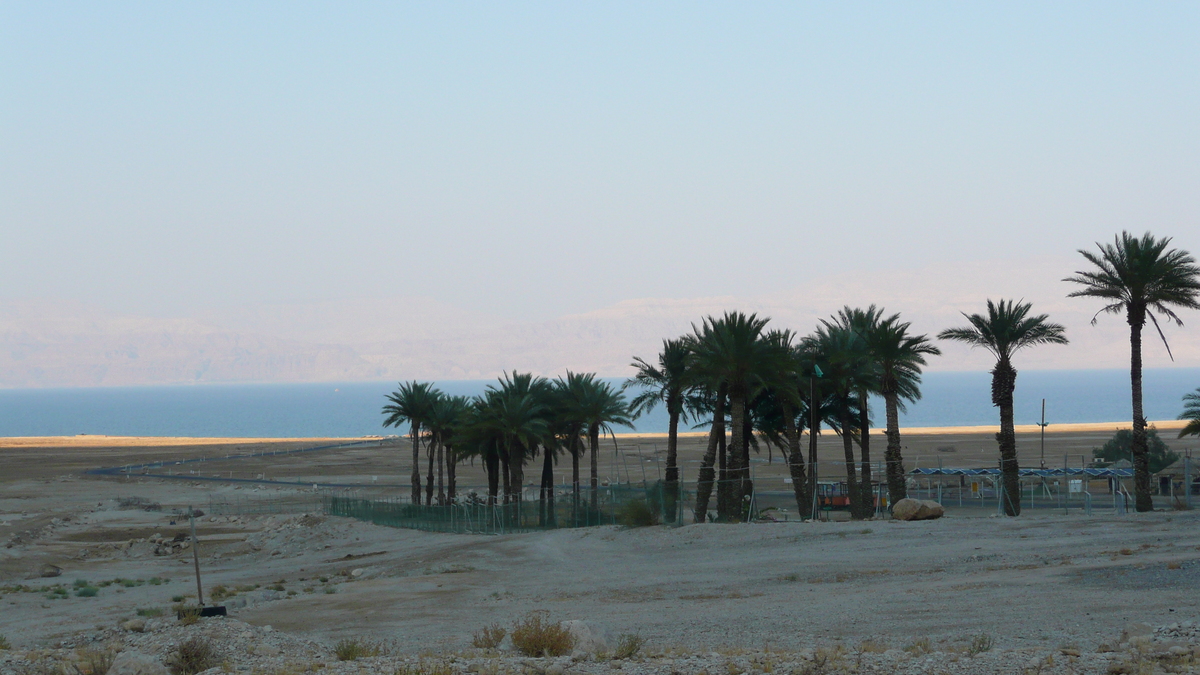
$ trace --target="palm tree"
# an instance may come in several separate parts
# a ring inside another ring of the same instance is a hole
[[[430,433],[431,444],[436,448],[437,476],[437,504],[453,504],[456,498],[456,467],[458,460],[455,450],[458,437],[462,432],[469,403],[465,396],[448,396],[439,394],[432,405],[427,423]],[[448,489],[443,490],[443,471],[445,472]]]
[[[1079,253],[1096,268],[1078,272],[1064,280],[1083,286],[1067,297],[1096,297],[1108,302],[1093,319],[1093,326],[1100,313],[1125,314],[1130,329],[1133,455],[1136,508],[1139,512],[1153,510],[1146,431],[1147,423],[1143,416],[1141,334],[1148,317],[1153,323],[1170,356],[1170,350],[1155,313],[1183,326],[1173,308],[1200,309],[1200,268],[1189,253],[1180,249],[1168,249],[1171,237],[1159,239],[1148,232],[1139,238],[1123,231],[1111,245],[1097,243],[1099,255],[1081,249]]]
[[[692,416],[698,418],[703,414],[711,417],[706,449],[698,472],[696,502],[694,512],[694,522],[704,523],[708,517],[708,506],[716,476],[714,467],[720,452],[722,479],[725,475],[726,407],[728,385],[723,380],[715,383],[701,383],[694,386],[687,404]],[[703,380],[696,376],[698,383]]]
[[[633,428],[633,421],[630,416],[629,407],[622,393],[607,382],[597,379],[592,374],[582,392],[582,399],[578,410],[584,422],[589,441],[590,467],[591,508],[594,513],[599,507],[598,455],[600,448],[600,432],[612,433],[611,425],[616,424]]]
[[[556,391],[556,403],[555,416],[568,453],[571,457],[572,465],[572,515],[573,523],[578,524],[581,487],[580,476],[580,459],[583,452],[582,438],[587,428],[587,414],[585,407],[591,387],[595,384],[596,375],[591,373],[584,374],[567,371],[565,379],[561,377],[557,378],[554,384]]]
[[[707,317],[700,328],[694,327],[693,349],[693,366],[698,374],[712,381],[725,383],[729,399],[730,431],[727,478],[718,488],[718,515],[722,520],[737,521],[744,518],[744,500],[751,488],[749,478],[748,449],[745,438],[746,404],[763,381],[785,364],[788,355],[765,338],[764,328],[770,319],[739,312],[727,312],[719,319]]]
[[[1184,420],[1188,420],[1188,422],[1181,430],[1179,434],[1179,438],[1190,435],[1200,436],[1200,387],[1195,392],[1187,394],[1183,397],[1184,406],[1184,410],[1177,419]]]
[[[853,336],[848,345],[851,350],[842,357],[852,360],[854,367],[853,376],[849,384],[852,397],[857,405],[858,419],[857,428],[860,448],[859,495],[851,514],[865,519],[872,516],[875,508],[870,459],[870,420],[869,399],[872,394],[882,393],[882,375],[879,362],[871,348],[870,335],[879,328],[882,321],[882,311],[872,304],[867,310],[845,307],[835,316],[835,323],[822,322],[829,326],[836,327]]]
[[[898,418],[898,413],[905,409],[904,401],[914,402],[921,398],[920,381],[922,367],[926,365],[925,357],[940,355],[940,350],[929,341],[926,335],[909,335],[910,323],[900,321],[900,314],[895,314],[880,321],[865,336],[872,356],[880,370],[880,389],[885,405],[887,448],[885,452],[886,472],[889,494],[889,504],[893,504],[907,496]]]
[[[635,418],[651,411],[660,403],[664,404],[668,415],[668,430],[664,501],[665,522],[674,522],[679,485],[679,471],[677,463],[678,437],[678,426],[680,421],[688,422],[684,402],[688,388],[689,364],[691,349],[688,341],[682,339],[664,340],[662,350],[658,356],[658,363],[656,367],[636,356],[632,365],[636,370],[636,374],[626,382],[625,387],[638,387],[642,390],[630,404],[631,413]]]
[[[1020,488],[1013,416],[1013,395],[1017,373],[1012,364],[1012,357],[1018,350],[1041,344],[1068,344],[1064,326],[1047,322],[1048,315],[1029,316],[1032,304],[1004,300],[994,303],[989,299],[987,303],[987,316],[963,313],[971,326],[944,330],[937,335],[939,339],[956,341],[987,349],[997,360],[992,372],[992,402],[1000,411],[1000,431],[997,435],[1007,516],[1020,515]]]
[[[385,416],[384,427],[398,427],[406,423],[410,424],[413,453],[413,467],[411,476],[412,490],[412,502],[419,505],[421,501],[420,466],[420,448],[419,439],[421,427],[429,417],[430,410],[437,393],[430,383],[411,382],[399,384],[399,389],[386,397],[390,403],[384,406],[382,411]]]
[[[493,400],[489,402],[495,414],[493,418],[504,441],[501,463],[506,465],[508,494],[506,501],[520,503],[523,491],[524,465],[549,432],[550,394],[550,385],[547,379],[514,372],[510,375],[506,373],[500,380],[498,386],[489,385],[487,393]]]

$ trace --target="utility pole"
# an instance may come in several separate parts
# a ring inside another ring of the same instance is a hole
[[[1041,434],[1041,468],[1046,469],[1045,456],[1045,429],[1047,425],[1045,417],[1045,400],[1043,397],[1042,402],[1041,421],[1039,425]]]

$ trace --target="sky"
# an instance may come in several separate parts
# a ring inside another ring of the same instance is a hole
[[[404,294],[526,322],[585,312],[633,298],[759,296],[857,272],[926,269],[951,261],[1001,268],[1036,255],[1068,256],[1124,229],[1174,236],[1179,247],[1200,251],[1200,3],[707,3],[703,2],[391,3],[8,3],[0,11],[0,300],[69,300],[154,316],[180,316],[259,303],[321,302]]]

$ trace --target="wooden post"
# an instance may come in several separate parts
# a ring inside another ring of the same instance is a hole
[[[196,534],[195,517],[195,513],[191,506],[189,506],[189,512],[191,529],[194,566],[196,581],[198,605],[204,607],[198,554],[198,539]]]

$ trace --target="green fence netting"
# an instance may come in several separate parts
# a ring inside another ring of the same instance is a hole
[[[618,524],[628,525],[677,524],[682,522],[682,511],[687,500],[685,493],[667,494],[665,482],[600,486],[593,501],[592,489],[585,487],[576,499],[573,494],[556,494],[553,500],[528,499],[493,505],[472,496],[461,503],[445,505],[418,505],[401,499],[368,499],[350,495],[328,494],[323,497],[323,510],[328,515],[354,518],[379,525],[439,532],[497,534]]]

